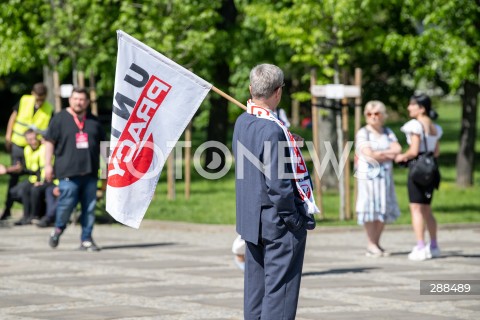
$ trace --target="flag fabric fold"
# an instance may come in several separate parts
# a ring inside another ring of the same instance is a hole
[[[112,122],[106,196],[106,210],[116,220],[135,229],[139,227],[154,194],[157,183],[166,160],[184,130],[212,87],[208,82],[129,35],[119,30],[117,34],[118,40],[118,51],[112,112]]]

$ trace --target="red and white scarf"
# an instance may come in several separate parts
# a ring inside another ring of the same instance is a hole
[[[283,130],[288,144],[290,153],[292,160],[290,163],[294,177],[296,186],[301,199],[306,204],[308,213],[312,214],[319,213],[320,211],[315,203],[311,182],[308,170],[301,152],[294,138],[286,126],[278,119],[273,115],[271,111],[262,107],[255,105],[253,101],[250,98],[247,102],[247,112],[259,118],[266,119],[275,122]]]

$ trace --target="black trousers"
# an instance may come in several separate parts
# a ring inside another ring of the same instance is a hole
[[[46,214],[46,208],[48,208],[49,203],[46,201],[52,201],[52,197],[47,197],[47,193],[50,189],[51,183],[44,183],[40,185],[32,187],[30,195],[31,211],[31,218],[40,218]],[[54,206],[54,204],[50,204],[50,206]]]
[[[6,210],[10,210],[15,200],[12,198],[11,191],[18,183],[20,175],[18,174],[10,174],[10,177],[7,192],[5,204],[5,208]],[[25,165],[24,153],[24,149],[14,144],[12,144],[11,155],[11,164],[14,165],[18,162],[20,162],[24,167]]]
[[[56,202],[56,197],[53,196],[53,189],[55,186],[51,183],[46,183],[36,186],[27,180],[19,183],[11,190],[11,195],[13,200],[23,203],[23,220],[28,222],[35,218],[40,218],[46,214],[46,210],[49,209],[49,220],[54,221]]]
[[[31,201],[31,190],[33,189],[33,185],[28,179],[23,181],[22,181],[16,185],[10,190],[10,194],[12,201],[17,201],[23,204],[23,221],[30,221],[33,216],[33,205]]]

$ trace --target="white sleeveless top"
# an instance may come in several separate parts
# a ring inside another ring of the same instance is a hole
[[[411,134],[416,134],[420,135],[420,148],[419,152],[421,153],[426,152],[426,150],[423,139],[424,133],[423,127],[420,121],[416,120],[417,119],[412,119],[403,125],[400,130],[406,134],[407,142],[410,146],[411,142]],[[434,152],[437,142],[443,134],[442,128],[438,125],[434,123],[436,130],[436,135],[426,134],[426,140],[429,153],[430,152]]]

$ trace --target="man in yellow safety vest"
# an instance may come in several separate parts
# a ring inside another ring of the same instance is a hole
[[[20,182],[10,191],[11,199],[23,203],[23,215],[21,219],[15,222],[16,226],[31,224],[33,219],[39,219],[44,215],[45,211],[49,207],[55,206],[55,197],[47,197],[47,193],[52,191],[50,187],[55,187],[54,183],[45,181],[45,146],[38,138],[36,132],[32,129],[28,129],[25,134],[27,145],[24,149],[25,164],[24,168],[19,164],[7,168],[0,164],[0,175],[3,174],[21,173],[28,174],[28,179]]]

